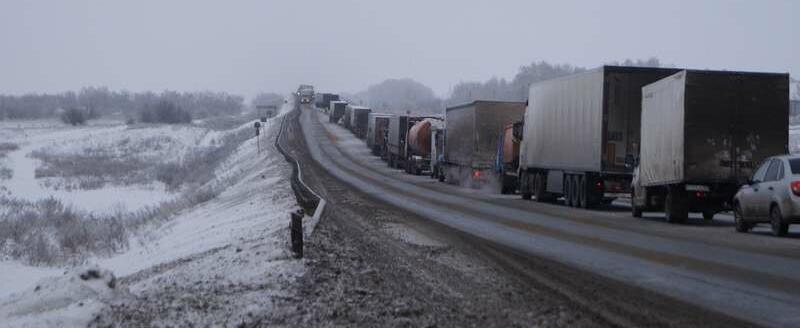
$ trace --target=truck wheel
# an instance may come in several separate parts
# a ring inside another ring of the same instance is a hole
[[[685,196],[685,192],[682,191],[675,187],[670,187],[665,202],[664,209],[666,221],[670,223],[684,223],[688,217],[688,211],[686,207],[686,202],[683,196]]]
[[[572,182],[571,175],[566,175],[564,181],[563,192],[563,196],[565,201],[565,205],[570,207],[574,206],[572,204],[573,197],[572,199]]]
[[[770,217],[771,221],[772,231],[774,235],[779,237],[787,235],[789,226],[788,224],[784,222],[781,212],[778,206],[773,205],[770,213]]]
[[[572,175],[570,180],[570,184],[571,206],[574,207],[579,207],[579,201],[578,196],[579,192],[578,187],[578,176],[576,175]]]
[[[542,173],[536,173],[534,177],[534,194],[536,198],[537,202],[543,202],[550,201],[550,195],[547,194],[546,189],[546,176]]]
[[[712,210],[706,210],[702,212],[703,217],[705,221],[712,221],[714,216],[716,213]]]
[[[577,193],[578,207],[583,208],[588,208],[589,206],[587,196],[587,191],[586,176],[577,176]]]
[[[636,218],[641,218],[643,213],[642,208],[638,206],[635,204],[636,194],[635,195],[636,190],[632,188],[631,195],[631,202],[632,216]]]
[[[745,233],[751,230],[752,228],[752,224],[745,221],[745,220],[742,214],[740,206],[737,204],[734,208],[734,213],[735,227],[736,231],[741,233]]]

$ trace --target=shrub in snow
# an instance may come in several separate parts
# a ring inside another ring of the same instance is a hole
[[[71,108],[64,111],[61,115],[61,119],[64,123],[69,124],[74,126],[81,125],[85,124],[90,115],[86,110],[75,108]]]

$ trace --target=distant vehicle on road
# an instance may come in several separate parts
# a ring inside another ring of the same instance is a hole
[[[790,223],[800,223],[800,155],[784,155],[769,158],[761,165],[749,181],[738,190],[734,197],[734,212],[736,231],[741,232],[748,232],[758,223],[767,223],[771,224],[773,234],[777,236],[783,236],[787,234]]]
[[[390,118],[393,115],[386,113],[377,113],[371,112],[368,116],[366,139],[366,144],[373,155],[383,158],[385,157],[385,143],[386,131],[388,130]]]
[[[348,105],[348,109],[350,112],[350,120],[349,128],[356,137],[360,139],[365,139],[368,127],[368,119],[371,109],[367,107],[351,105]]]
[[[450,183],[468,185],[472,187],[484,187],[490,184],[496,184],[497,180],[494,171],[498,134],[507,124],[522,120],[525,110],[525,102],[513,102],[478,100],[473,102],[446,108],[445,114],[446,132],[444,151],[444,161],[441,166],[444,172],[446,181]]]
[[[517,190],[518,186],[519,151],[522,138],[523,121],[518,122],[510,123],[503,128],[498,137],[495,167],[495,173],[500,177],[501,189],[501,194],[509,194],[513,193]]]
[[[686,220],[689,212],[702,212],[705,219],[710,220],[718,212],[731,209],[732,200],[738,189],[753,173],[754,166],[770,156],[786,153],[788,144],[789,75],[784,74],[686,70],[643,87],[641,123],[641,148],[638,169],[632,188],[632,215],[640,218],[642,211],[663,209],[668,222],[680,223]]]
[[[331,101],[329,105],[329,123],[337,123],[345,116],[346,107],[348,103],[345,101]]]
[[[319,93],[315,95],[315,106],[319,108],[324,109],[326,112],[330,110],[329,106],[331,101],[337,101],[339,100],[339,96],[338,94],[326,93]]]
[[[299,85],[298,89],[296,94],[299,99],[301,104],[310,104],[314,98],[314,87],[310,85]]]

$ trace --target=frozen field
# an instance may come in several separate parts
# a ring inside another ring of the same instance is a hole
[[[164,125],[136,127],[129,127],[116,122],[103,122],[84,127],[73,127],[53,122],[0,122],[0,137],[8,143],[14,143],[20,148],[7,153],[0,164],[11,172],[10,179],[0,179],[0,188],[7,197],[23,199],[33,201],[53,197],[74,208],[98,214],[112,214],[120,211],[127,212],[140,210],[149,206],[154,206],[176,195],[179,190],[168,190],[164,184],[145,174],[137,174],[137,170],[144,171],[159,164],[178,162],[193,152],[215,145],[223,132],[192,126],[170,126]],[[37,171],[46,168],[41,159],[33,158],[32,154],[42,154],[56,159],[63,158],[70,160],[82,157],[86,158],[86,166],[80,168],[88,171],[106,169],[101,167],[94,168],[90,165],[97,165],[96,157],[111,161],[108,166],[124,167],[118,163],[136,163],[140,166],[131,169],[129,181],[121,181],[114,176],[92,176],[77,174],[62,176],[51,176],[37,177]]]
[[[226,325],[244,320],[251,311],[271,311],[272,297],[286,297],[286,282],[303,273],[304,262],[291,260],[286,246],[288,213],[297,206],[288,180],[291,169],[271,144],[279,125],[279,117],[270,121],[260,143],[269,149],[257,154],[255,138],[251,138],[240,145],[215,169],[215,179],[206,183],[222,190],[213,199],[180,211],[155,229],[148,230],[133,239],[125,250],[110,256],[93,256],[78,266],[55,267],[30,266],[16,261],[0,261],[0,316],[3,326],[84,326],[98,316],[116,323],[114,307],[128,305],[139,309],[148,305],[156,307],[147,318],[137,318],[139,323],[148,322],[154,325],[180,325],[192,322],[199,324]],[[164,147],[143,152],[141,157],[178,160],[192,149],[216,143],[220,132],[188,127],[148,127],[130,130],[121,124],[95,125],[81,132],[71,128],[44,127],[34,138],[30,128],[9,133],[21,144],[20,150],[11,155],[14,169],[21,163],[35,164],[36,160],[23,155],[37,149],[69,154],[96,147],[117,147],[123,139],[132,144],[155,137],[170,140]],[[97,211],[108,209],[106,201],[114,201],[130,208],[153,205],[147,201],[132,202],[130,191],[149,192],[154,203],[174,195],[158,185],[105,186],[94,190],[53,190],[40,183],[26,192],[20,182],[38,180],[28,176],[3,182],[12,195],[31,198],[42,197],[35,190],[54,197],[72,193],[83,196],[66,199],[76,206]],[[185,304],[187,292],[196,300],[225,305],[220,308],[188,310]],[[241,293],[219,292],[234,284]],[[110,195],[90,202],[92,195]]]

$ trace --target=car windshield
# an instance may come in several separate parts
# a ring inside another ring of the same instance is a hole
[[[800,174],[800,158],[796,158],[794,159],[789,159],[789,163],[791,171],[792,175],[796,175]]]

